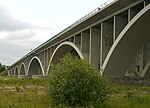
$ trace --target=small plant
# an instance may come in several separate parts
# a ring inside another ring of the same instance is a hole
[[[23,88],[18,86],[16,86],[15,90],[16,88],[16,92],[21,92]]]
[[[105,101],[107,100],[109,92],[109,86],[101,75],[100,72],[86,62],[86,61],[78,59],[79,58],[71,55],[72,54],[68,54],[62,59],[61,59],[59,63],[53,66],[49,74],[49,96],[51,97],[52,103],[54,103],[56,105],[75,106],[79,106],[84,107],[91,106],[98,107],[98,108],[105,105]]]
[[[129,90],[126,94],[125,98],[133,98],[134,96],[135,95],[131,92]]]

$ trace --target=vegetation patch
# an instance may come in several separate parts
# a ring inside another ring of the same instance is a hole
[[[0,108],[51,108],[50,104],[49,97],[47,97],[47,80],[35,80],[30,78],[28,79],[20,79],[9,77],[0,76]]]
[[[62,59],[61,59],[59,63],[53,66],[52,67],[52,68],[49,75],[49,95],[52,100],[52,103],[57,106],[58,105],[73,107],[72,106],[86,107],[88,106],[100,108],[105,106],[105,101],[108,99],[110,91],[107,81],[101,76],[101,73],[92,66],[87,63],[86,61],[79,59],[77,59],[79,58],[71,55],[72,54],[68,54]]]
[[[47,80],[43,80],[27,79],[20,79],[8,77],[0,76],[0,108],[63,108],[71,108],[73,107],[65,106],[67,105],[62,106],[62,105],[55,106],[53,102],[52,104],[51,98],[47,95],[47,90],[48,84]],[[137,86],[125,85],[121,85],[113,83],[110,89],[112,90],[110,97],[106,102],[105,108],[148,108],[150,105],[150,86]],[[73,108],[74,108],[85,108],[78,105],[75,105]],[[89,105],[85,107],[88,108],[96,108],[90,105]]]
[[[4,71],[5,71],[6,67],[5,69],[6,66],[1,64],[0,62],[0,73]]]

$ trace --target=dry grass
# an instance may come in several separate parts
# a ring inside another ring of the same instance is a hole
[[[50,108],[49,100],[47,96],[46,90],[47,86],[46,80],[42,80],[24,79],[20,79],[5,77],[0,77],[0,108]]]
[[[7,77],[1,77],[0,75],[0,108],[54,108],[50,102],[50,98],[47,95],[47,82],[46,80],[42,80],[24,79],[19,79]],[[112,94],[108,100],[106,108],[131,108],[129,107],[136,108],[149,108],[150,104],[150,86],[134,86],[124,85],[112,84]],[[62,106],[64,107],[62,108],[68,108],[66,107]],[[63,107],[58,107],[61,108]]]

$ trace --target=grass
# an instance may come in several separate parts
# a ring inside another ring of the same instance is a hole
[[[136,108],[149,108],[150,104],[149,102],[150,100],[150,86],[139,86],[123,85],[113,84],[113,91],[111,96],[108,102],[107,103],[107,107],[110,108],[131,108],[129,107]]]
[[[47,95],[47,81],[45,80],[24,79],[20,79],[9,77],[0,76],[0,108],[54,108],[53,104],[51,103],[49,98]],[[139,86],[121,85],[113,83],[112,86],[112,93],[108,101],[107,100],[107,104],[106,108],[131,108],[129,107],[136,108],[149,108],[150,104],[150,86]],[[57,108],[62,108],[62,106],[61,105],[58,107],[59,106],[55,107]],[[64,108],[68,108],[66,107],[64,107],[64,105],[63,108]],[[74,108],[78,108],[77,106]],[[90,108],[90,105],[89,107],[86,108]]]
[[[49,100],[46,94],[47,83],[46,80],[42,80],[24,79],[20,79],[8,77],[0,77],[0,108],[51,108]]]

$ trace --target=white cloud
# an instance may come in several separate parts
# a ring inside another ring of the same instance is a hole
[[[60,31],[60,29],[57,29],[56,25],[55,28],[41,23],[37,23],[27,20],[26,20],[16,17],[17,16],[4,5],[0,3],[0,62],[1,62],[6,65],[10,65],[30,51],[32,49],[38,46],[48,39],[50,38]]]
[[[12,31],[24,29],[34,27],[30,24],[25,22],[23,22],[20,20],[14,17],[13,13],[9,10],[4,5],[0,4],[0,17],[1,15],[0,22],[0,31]]]

